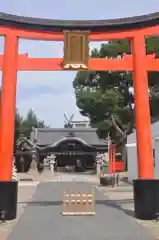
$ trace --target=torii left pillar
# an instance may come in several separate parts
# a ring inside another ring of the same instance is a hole
[[[17,182],[12,181],[12,165],[13,157],[14,135],[14,129],[16,101],[16,92],[17,70],[18,44],[18,38],[13,30],[9,30],[5,38],[4,54],[3,61],[2,84],[1,107],[1,113],[0,120],[1,124],[0,139],[0,220],[11,220],[16,218],[17,206]]]

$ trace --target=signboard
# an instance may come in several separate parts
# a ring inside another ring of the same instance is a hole
[[[88,49],[88,38],[89,32],[87,31],[64,31],[64,55],[63,68],[66,69],[88,69],[89,47]]]
[[[56,152],[53,154],[60,156],[74,156],[85,155],[89,155],[93,152],[70,152],[72,151],[68,152],[67,151],[65,152]]]

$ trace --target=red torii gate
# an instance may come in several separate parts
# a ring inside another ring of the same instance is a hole
[[[5,37],[4,55],[0,57],[0,68],[3,72],[2,76],[1,116],[0,117],[1,128],[0,135],[0,194],[3,193],[3,199],[0,198],[0,209],[6,210],[6,219],[11,219],[16,217],[16,204],[17,187],[16,183],[12,182],[12,166],[13,148],[14,126],[16,95],[17,70],[37,70],[50,71],[65,70],[62,66],[63,59],[57,58],[29,58],[27,54],[18,55],[18,38],[28,39],[54,41],[64,41],[64,31],[89,31],[89,40],[94,41],[100,41],[122,39],[130,39],[132,46],[132,56],[126,56],[122,59],[99,59],[97,58],[88,60],[88,70],[113,71],[121,71],[125,70],[134,72],[135,109],[136,123],[138,158],[138,167],[139,179],[134,182],[134,190],[136,193],[135,201],[140,202],[138,192],[140,192],[141,200],[143,208],[138,208],[138,202],[135,206],[136,216],[140,217],[150,215],[151,210],[147,210],[146,205],[149,200],[145,199],[146,194],[145,191],[151,191],[156,182],[154,179],[154,171],[152,151],[152,146],[149,105],[148,88],[147,71],[155,71],[159,70],[159,60],[153,55],[146,55],[145,44],[145,37],[159,34],[159,13],[155,13],[150,15],[130,18],[111,20],[87,21],[65,21],[37,19],[15,16],[2,13],[0,16],[0,35]]]

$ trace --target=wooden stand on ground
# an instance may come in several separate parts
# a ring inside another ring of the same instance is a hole
[[[95,204],[94,193],[92,190],[92,193],[85,192],[87,193],[79,192],[81,193],[75,192],[77,193],[64,192],[62,211],[61,215],[62,214],[64,216],[94,216],[95,214]]]

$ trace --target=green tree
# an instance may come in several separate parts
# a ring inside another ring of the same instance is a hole
[[[27,114],[26,118],[24,118],[21,125],[20,130],[21,133],[25,135],[23,136],[29,137],[33,127],[36,128],[42,128],[49,127],[45,125],[44,121],[38,119],[37,115],[35,113],[32,109],[30,109]]]
[[[21,114],[18,113],[18,111],[16,108],[15,121],[15,125],[14,140],[14,153],[16,149],[16,143],[20,135],[20,129],[23,121],[23,117],[19,115]]]
[[[75,90],[76,100],[77,106],[79,107],[80,111],[83,116],[87,116],[90,120],[93,127],[97,127],[99,136],[102,137],[106,137],[109,131],[113,139],[117,142],[119,142],[119,139],[132,130],[133,123],[132,111],[129,97],[127,83],[130,87],[133,85],[132,76],[132,72],[116,72],[108,71],[110,72],[90,71],[79,71],[76,76],[74,80],[73,85]],[[118,56],[122,56],[123,53],[131,54],[130,45],[129,40],[124,40],[120,41],[110,41],[106,44],[102,44],[99,50],[94,48],[90,57],[97,57],[101,58],[110,57],[116,58]],[[150,91],[151,109],[151,117],[158,119],[159,117],[159,111],[157,107],[156,107],[159,103],[159,81],[158,83],[159,73],[157,72],[148,73]],[[154,53],[155,51],[157,57],[159,57],[159,37],[153,37],[146,40],[146,50],[148,54]]]
[[[44,121],[38,119],[36,115],[32,109],[29,110],[25,119],[20,115],[17,108],[16,107],[15,118],[14,136],[14,154],[16,150],[16,144],[17,142],[20,137],[20,135],[23,135],[25,137],[30,137],[30,134],[32,130],[32,127],[43,128],[48,127],[50,126],[45,125]],[[1,98],[1,87],[0,89],[0,100]],[[0,109],[1,107],[1,100],[0,102]]]

